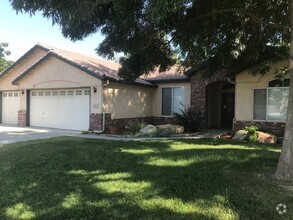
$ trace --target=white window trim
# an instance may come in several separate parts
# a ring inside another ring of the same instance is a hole
[[[268,90],[272,88],[288,88],[289,90],[289,87],[263,87],[261,88],[257,88],[253,89],[252,98],[253,96],[252,101],[253,99],[252,104],[253,109],[252,114],[252,121],[259,122],[277,122],[275,123],[279,122],[282,123],[286,122],[286,120],[282,121],[283,120],[269,120],[268,117],[267,113],[268,103]],[[266,90],[266,113],[265,115],[266,119],[265,120],[255,119],[254,118],[254,91],[257,90]]]
[[[171,117],[169,118],[173,117],[173,107],[174,109],[173,102],[174,92],[174,88],[182,88],[183,90],[183,103],[181,104],[185,105],[185,87],[183,86],[165,86],[161,87],[161,98],[160,96],[161,107],[160,112],[162,117]],[[162,110],[163,106],[163,89],[166,88],[171,88],[172,90],[171,106],[172,110],[171,108],[171,115],[165,115],[161,114],[164,112],[162,112],[163,108]]]

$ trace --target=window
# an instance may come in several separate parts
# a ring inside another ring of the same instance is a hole
[[[76,93],[76,95],[82,95],[82,91],[81,90],[77,90]]]
[[[65,96],[66,95],[66,91],[60,91],[60,96]]]
[[[254,102],[253,119],[256,120],[280,121],[285,121],[287,116],[287,109],[289,93],[289,89],[287,86],[289,85],[289,81],[286,79],[281,82],[278,80],[274,80],[269,82],[269,87],[266,89],[254,89]]]
[[[53,91],[52,94],[52,96],[58,96],[58,91]]]
[[[270,88],[268,89],[267,108],[267,120],[274,120],[281,121],[285,121],[287,116],[287,111],[289,92],[289,88]]]
[[[67,91],[67,95],[71,96],[74,95],[74,91]]]
[[[290,79],[285,79],[281,80],[279,79],[275,79],[277,80],[273,80],[269,82],[269,87],[289,87],[290,81]]]
[[[253,116],[254,120],[266,120],[266,103],[267,93],[267,89],[255,89],[254,92],[254,107]]]
[[[165,116],[172,116],[174,112],[175,113],[178,113],[184,107],[181,105],[184,105],[184,91],[183,87],[164,87],[166,88],[162,88],[162,115]]]

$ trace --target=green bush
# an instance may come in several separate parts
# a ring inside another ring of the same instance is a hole
[[[183,108],[179,113],[175,113],[173,114],[178,124],[183,126],[186,132],[195,132],[202,128],[203,126],[203,114],[192,108],[183,106]]]
[[[257,126],[253,125],[249,125],[251,126],[246,126],[245,125],[244,130],[247,131],[247,140],[250,142],[257,142],[258,140],[258,134],[259,130]]]
[[[126,129],[126,133],[131,135],[133,136],[137,134],[140,130],[142,128],[147,124],[144,122],[131,122],[127,125]]]

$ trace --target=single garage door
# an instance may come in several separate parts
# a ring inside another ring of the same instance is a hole
[[[20,108],[20,93],[17,91],[4,91],[6,92],[2,92],[2,123],[7,124],[12,124],[17,125],[18,123],[18,112]]]
[[[74,130],[87,130],[89,127],[89,108],[90,104],[89,100],[90,94],[90,89],[65,89],[61,90],[31,90],[30,99],[30,125],[35,126],[53,128],[67,129]]]

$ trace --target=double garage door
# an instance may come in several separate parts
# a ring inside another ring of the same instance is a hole
[[[30,95],[30,110],[29,108],[30,116],[30,125],[35,126],[53,128],[67,129],[74,130],[86,130],[89,128],[90,96],[90,89],[59,89],[57,90],[31,90]]]

